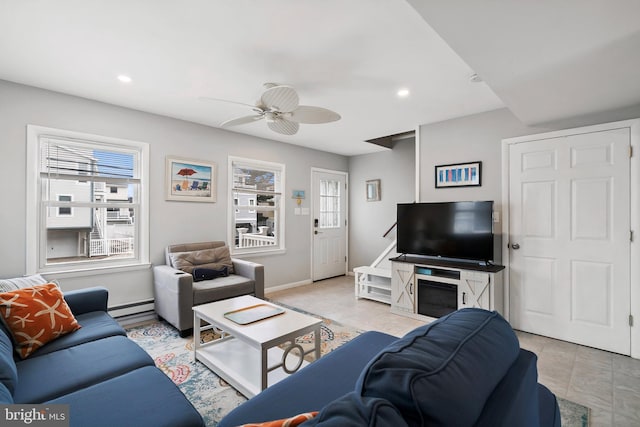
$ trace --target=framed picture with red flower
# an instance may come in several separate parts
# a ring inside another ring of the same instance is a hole
[[[217,187],[216,176],[217,165],[213,162],[169,156],[166,156],[166,200],[173,201],[208,202],[216,202],[216,191]]]

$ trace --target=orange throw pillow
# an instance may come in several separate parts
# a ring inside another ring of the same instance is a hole
[[[271,421],[259,423],[253,423],[245,424],[240,427],[295,427],[317,416],[318,412],[316,411],[312,412],[299,414],[290,418]]]
[[[21,358],[25,359],[33,352],[47,343],[63,335],[76,330],[81,327],[73,315],[57,285],[51,283],[20,289],[15,291],[0,293],[0,317],[11,333],[16,345],[15,349]]]

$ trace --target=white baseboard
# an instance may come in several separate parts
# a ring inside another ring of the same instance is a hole
[[[119,324],[123,327],[134,324],[139,323],[155,320],[157,320],[157,316],[155,311],[146,311],[143,312],[121,316],[115,318]]]
[[[108,308],[108,313],[115,318],[123,318],[132,315],[134,316],[142,313],[154,311],[154,305],[153,300],[136,303],[128,304]]]
[[[271,287],[265,288],[265,294],[284,290],[312,284],[312,280],[308,279],[302,281],[285,284]]]

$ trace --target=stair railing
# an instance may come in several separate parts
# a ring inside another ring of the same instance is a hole
[[[387,237],[387,236],[397,225],[397,221],[383,234],[382,238]]]
[[[386,249],[370,264],[370,267],[375,267],[379,266],[381,262],[388,258],[389,254],[395,250],[397,244],[397,240],[395,238]],[[383,237],[387,237],[387,236],[397,225],[397,221],[383,234]]]

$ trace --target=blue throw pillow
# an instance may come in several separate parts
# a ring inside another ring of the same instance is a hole
[[[519,355],[519,342],[510,325],[497,313],[479,309],[463,309],[454,312],[430,324],[417,328],[381,351],[363,371],[356,385],[356,391],[366,397],[384,398],[397,408],[409,425],[456,426],[471,426],[475,424],[483,409],[488,398]]]
[[[197,282],[207,280],[211,280],[220,277],[228,277],[228,266],[224,266],[218,269],[198,268],[193,268],[192,274],[194,282]]]

